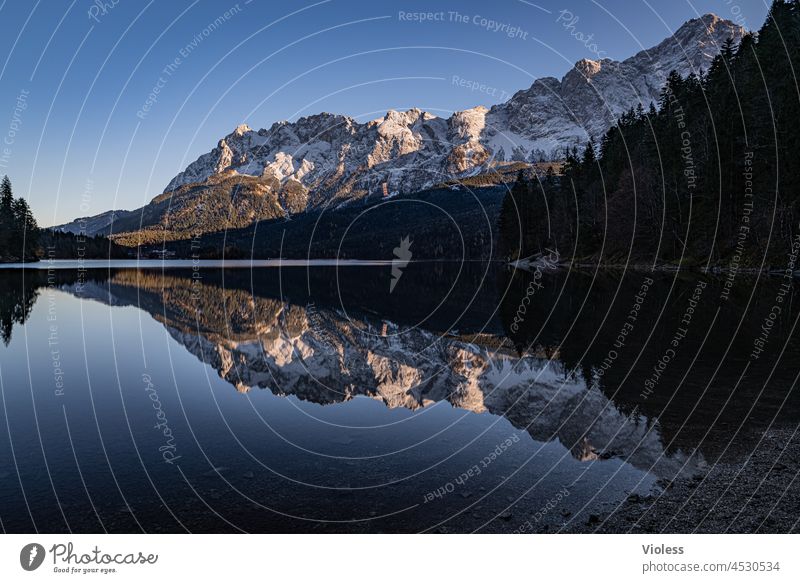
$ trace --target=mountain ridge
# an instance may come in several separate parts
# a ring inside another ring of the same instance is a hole
[[[254,130],[242,124],[171,179],[164,191],[140,209],[109,214],[90,235],[145,231],[139,243],[190,237],[200,228],[201,232],[243,227],[257,221],[286,217],[313,209],[332,208],[370,197],[416,192],[452,180],[482,173],[509,162],[527,162],[557,158],[563,151],[601,137],[626,110],[657,100],[667,75],[674,69],[684,76],[706,69],[727,38],[739,42],[745,29],[715,15],[709,14],[685,22],[673,35],[623,61],[581,59],[560,80],[553,77],[537,78],[529,88],[517,91],[507,102],[489,107],[479,106],[456,112],[446,119],[416,108],[403,111],[389,110],[384,116],[362,123],[346,115],[325,112],[299,118],[296,122],[277,121],[267,129]],[[77,220],[54,228],[75,231]]]

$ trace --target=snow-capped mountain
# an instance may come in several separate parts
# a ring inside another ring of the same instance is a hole
[[[421,110],[389,111],[384,117],[361,124],[347,116],[325,113],[300,119],[294,123],[280,122],[267,129],[255,131],[243,124],[171,180],[164,193],[186,184],[205,181],[212,175],[229,171],[249,175],[274,177],[281,181],[296,180],[312,191],[331,191],[346,196],[373,189],[385,181],[390,191],[410,192],[487,167],[489,163],[513,160],[527,161],[555,157],[562,148],[585,144],[590,137],[600,138],[622,113],[640,103],[645,107],[657,100],[669,72],[676,69],[683,76],[706,69],[727,39],[740,40],[743,28],[711,14],[686,22],[671,38],[624,61],[582,59],[560,80],[548,77],[536,80],[530,88],[516,93],[508,102],[487,109],[480,106],[442,118]],[[311,196],[311,205],[328,198]]]
[[[710,14],[684,23],[673,35],[657,45],[623,61],[582,59],[560,80],[549,77],[536,80],[530,88],[517,92],[510,100],[489,109],[482,106],[457,112],[446,119],[418,109],[390,111],[380,118],[362,124],[349,116],[325,113],[277,123],[256,131],[242,124],[170,181],[163,193],[146,206],[111,224],[104,218],[101,229],[82,229],[88,234],[127,233],[150,230],[146,237],[127,239],[133,244],[156,240],[185,238],[188,234],[242,227],[259,220],[280,218],[328,205],[334,206],[375,193],[379,196],[420,191],[436,184],[484,172],[502,162],[557,159],[565,148],[584,145],[591,137],[599,139],[622,113],[641,103],[645,108],[658,99],[667,75],[673,70],[684,76],[706,70],[727,39],[739,42],[745,30],[732,22]],[[224,223],[219,217],[234,217]]]
[[[673,70],[685,76],[707,70],[727,38],[739,43],[745,30],[729,21],[710,14],[689,21],[658,45],[620,62],[609,59],[580,61],[560,80],[551,77],[539,79],[529,89],[518,92],[506,103],[492,108],[486,115],[486,128],[480,140],[497,158],[497,151],[505,150],[505,159],[525,159],[532,152],[550,153],[566,146],[584,146],[589,137],[600,138],[624,112],[640,104],[646,109],[651,102],[657,102],[668,75]]]

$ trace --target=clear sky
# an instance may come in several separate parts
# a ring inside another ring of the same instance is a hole
[[[348,114],[364,121],[381,116],[386,110],[418,107],[443,115],[480,104],[493,105],[542,76],[562,76],[577,59],[603,57],[622,59],[661,41],[688,19],[711,12],[755,30],[761,26],[769,7],[765,0],[536,0],[455,1],[357,0],[238,0],[0,0],[0,58],[0,173],[11,176],[17,194],[27,197],[41,226],[47,226],[112,209],[133,209],[160,193],[172,177],[242,122],[256,129],[322,111]],[[473,91],[452,81],[454,76],[487,86],[485,91]],[[436,12],[426,21],[412,20],[411,13]]]

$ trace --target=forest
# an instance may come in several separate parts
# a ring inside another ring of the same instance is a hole
[[[630,262],[704,267],[757,268],[785,265],[798,237],[800,174],[800,92],[797,81],[800,44],[800,1],[775,0],[760,31],[746,34],[738,46],[728,41],[708,69],[684,77],[670,72],[658,103],[640,105],[624,114],[597,144],[591,139],[581,153],[576,148],[569,152],[560,171],[530,178],[522,172],[505,198],[498,222],[501,254],[507,258],[526,257],[552,249],[579,262],[613,264]]]
[[[102,236],[87,237],[69,233],[39,228],[27,202],[24,198],[14,198],[11,180],[5,175],[0,183],[0,263],[33,262],[43,259],[92,259],[127,258],[131,253],[130,249],[117,244]]]

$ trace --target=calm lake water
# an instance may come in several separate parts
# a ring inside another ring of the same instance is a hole
[[[496,264],[412,263],[394,275],[389,264],[240,265],[235,269],[187,263],[140,265],[111,262],[82,272],[62,263],[59,269],[4,269],[0,275],[0,523],[7,532],[283,532],[554,531],[614,509],[630,495],[657,493],[671,480],[694,479],[719,460],[736,461],[756,437],[771,427],[797,427],[800,402],[793,388],[800,370],[795,287],[778,278],[737,279],[727,293],[725,279],[699,275],[564,271],[514,272]]]

